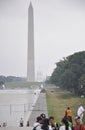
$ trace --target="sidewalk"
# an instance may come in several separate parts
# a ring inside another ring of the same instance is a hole
[[[33,126],[34,122],[35,123],[37,115],[38,116],[40,116],[41,113],[45,113],[47,118],[48,116],[47,109],[46,98],[46,94],[44,93],[40,93],[39,98],[38,98],[36,103],[34,107],[33,105],[34,108],[30,116],[29,121],[30,126]]]
[[[32,127],[17,127],[11,126],[13,127],[9,126],[11,127],[0,127],[0,130],[32,130],[34,128]]]

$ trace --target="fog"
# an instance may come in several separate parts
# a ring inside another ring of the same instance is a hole
[[[47,75],[51,75],[55,67],[55,63],[62,59],[62,58],[72,54],[76,52],[83,51],[85,50],[85,1],[83,0],[31,0],[34,9],[34,36],[35,56],[35,66],[36,78],[37,76],[37,72],[40,72],[43,76],[44,79]],[[30,0],[0,0],[0,75],[3,75],[26,76],[27,72],[27,44],[28,32],[28,9],[30,1]]]

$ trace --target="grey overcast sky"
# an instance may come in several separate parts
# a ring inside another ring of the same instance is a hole
[[[47,75],[51,75],[55,67],[55,63],[61,60],[62,58],[72,54],[76,52],[83,51],[85,50],[85,0],[31,0],[34,9],[34,34],[35,44],[34,42],[35,50],[35,68],[36,76],[38,71],[42,72],[44,77]],[[26,76],[27,72],[27,43],[28,23],[28,8],[30,1],[30,0],[0,0],[0,75],[4,75],[7,76],[11,75],[18,76]]]

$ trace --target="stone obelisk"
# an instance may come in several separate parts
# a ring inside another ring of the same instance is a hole
[[[31,1],[28,9],[28,42],[27,57],[27,81],[30,82],[34,82],[35,80],[35,72],[34,57],[34,23],[33,8]]]

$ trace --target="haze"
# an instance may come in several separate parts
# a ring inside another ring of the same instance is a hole
[[[31,0],[34,9],[34,36],[35,56],[35,66],[36,78],[37,76],[37,72],[42,72],[44,78],[48,75],[51,75],[55,67],[55,63],[61,60],[62,58],[72,54],[76,52],[83,51],[85,50],[85,1],[83,0]],[[26,77],[27,73],[27,52],[28,22],[28,8],[30,1],[30,0],[0,0],[0,75],[4,75],[7,76],[11,75],[18,76],[22,77],[22,76]]]

